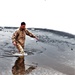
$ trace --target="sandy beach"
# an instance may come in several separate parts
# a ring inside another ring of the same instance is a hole
[[[18,51],[17,50],[17,49],[13,46],[11,38],[12,35],[15,30],[16,29],[5,28],[0,31],[0,75],[75,75],[75,39],[75,35],[70,34],[63,32],[62,32],[51,30],[35,28],[29,28],[29,30],[33,33],[38,36],[39,40],[40,41],[37,41],[28,36],[26,36],[25,48],[24,50],[28,55],[23,57],[23,56],[20,57],[16,57],[11,54]]]

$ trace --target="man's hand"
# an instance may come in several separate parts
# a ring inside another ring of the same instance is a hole
[[[34,38],[38,41],[39,40],[38,37],[36,37]]]
[[[12,42],[14,43],[12,44],[16,46],[16,42]]]

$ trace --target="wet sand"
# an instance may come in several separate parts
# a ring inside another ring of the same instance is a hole
[[[13,51],[14,52],[17,52],[17,50],[12,44],[11,37],[15,29],[2,29],[4,30],[0,31],[0,75],[75,75],[75,42],[74,35],[62,32],[49,30],[37,29],[29,29],[31,32],[38,36],[39,40],[40,41],[36,41],[36,40],[31,38],[28,36],[26,36],[26,40],[25,47],[24,51],[27,53],[28,53],[28,55],[23,57],[16,57],[12,56]]]

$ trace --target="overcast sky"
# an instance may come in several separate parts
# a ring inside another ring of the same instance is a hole
[[[74,28],[75,24],[75,0],[0,0],[0,26],[14,26],[19,27],[21,22],[24,21],[26,22],[27,26],[28,27],[32,27],[45,28],[57,30],[68,32],[74,34],[75,34],[75,26]]]

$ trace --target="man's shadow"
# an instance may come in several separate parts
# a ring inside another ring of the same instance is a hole
[[[24,75],[29,73],[33,70],[36,69],[37,66],[28,66],[30,67],[26,70],[25,68],[24,57],[25,56],[22,56],[18,57],[14,64],[14,66],[12,66],[12,74],[15,75]]]

